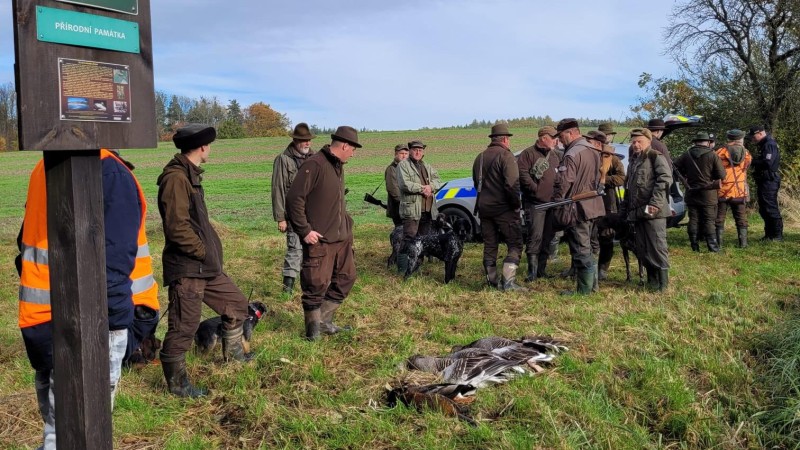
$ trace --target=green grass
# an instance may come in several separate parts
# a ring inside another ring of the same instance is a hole
[[[483,288],[480,244],[468,244],[453,283],[444,286],[442,263],[424,264],[419,274],[405,283],[385,268],[390,225],[380,210],[360,200],[379,185],[395,144],[419,137],[428,144],[426,159],[447,179],[469,175],[472,160],[488,141],[485,130],[363,133],[364,147],[346,167],[349,211],[354,215],[358,280],[337,321],[355,326],[356,332],[309,343],[302,340],[302,314],[298,294],[291,298],[280,294],[280,273],[284,244],[271,215],[269,189],[272,160],[286,145],[286,139],[253,139],[215,142],[204,179],[209,209],[224,241],[227,270],[244,292],[267,304],[271,313],[257,327],[253,344],[258,358],[248,365],[221,365],[221,356],[188,356],[191,379],[213,390],[210,398],[187,401],[168,396],[159,365],[124,372],[114,419],[115,448],[359,448],[458,449],[603,448],[762,448],[769,445],[796,447],[797,391],[784,388],[797,380],[796,362],[775,350],[781,342],[773,333],[798,329],[785,324],[798,308],[798,230],[789,226],[785,245],[757,243],[763,224],[752,215],[750,249],[728,247],[719,255],[690,252],[684,229],[670,229],[671,287],[666,294],[645,293],[625,280],[620,256],[614,258],[609,281],[601,286],[601,292],[584,298],[560,297],[558,291],[572,286],[568,280],[548,279],[537,282],[530,294],[504,294]],[[516,336],[545,333],[568,341],[571,350],[543,373],[480,391],[471,411],[480,424],[476,428],[434,412],[384,407],[384,386],[399,377],[398,365],[414,353],[444,353],[452,346],[490,335]],[[0,405],[0,448],[28,448],[39,444],[41,429],[33,388],[32,374],[16,324],[17,277],[11,263],[24,205],[28,173],[40,156],[39,152],[0,154],[0,260],[8,262],[0,267]],[[175,150],[165,143],[157,149],[126,151],[149,200],[148,231],[158,279],[163,238],[155,204],[156,178]],[[535,130],[513,130],[512,146],[519,150],[533,142]],[[552,274],[568,265],[566,245],[560,247],[560,259],[548,267]],[[729,222],[726,243],[735,243],[735,232]],[[161,290],[162,309],[166,308],[166,290]],[[768,375],[792,373],[788,379]]]

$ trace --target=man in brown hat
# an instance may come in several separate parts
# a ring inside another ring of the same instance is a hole
[[[598,131],[602,132],[607,138],[607,144],[612,144],[613,140],[617,133],[618,132],[614,131],[613,124],[608,122],[606,123],[601,123],[598,127]]]
[[[429,234],[432,226],[432,218],[438,215],[435,199],[436,192],[443,186],[437,171],[429,164],[423,161],[426,145],[417,139],[408,143],[409,157],[397,164],[397,179],[400,192],[400,204],[399,211],[403,226],[404,243],[397,259],[398,274],[403,274],[407,273],[408,263],[407,246],[413,242],[417,235]]]
[[[502,291],[528,290],[515,283],[523,245],[520,214],[521,201],[519,195],[520,188],[518,164],[510,148],[510,133],[506,124],[493,125],[489,136],[491,141],[488,147],[476,157],[473,166],[473,180],[478,192],[477,205],[484,245],[483,262],[488,284],[492,286],[499,286]],[[498,284],[496,263],[499,245],[501,241],[507,244],[508,251],[502,267],[502,278]]]
[[[673,168],[673,162],[667,147],[660,139],[663,135],[665,128],[666,130],[665,122],[661,119],[656,118],[648,121],[647,129],[651,132],[652,137],[651,148],[659,152],[666,159],[669,166]]]
[[[531,146],[522,151],[517,160],[523,204],[527,218],[530,222],[530,228],[525,248],[528,264],[526,281],[530,282],[546,275],[546,266],[550,255],[549,244],[553,239],[554,235],[551,220],[551,210],[536,210],[535,205],[550,202],[553,196],[553,187],[557,169],[560,164],[560,157],[554,149],[557,141],[557,133],[555,128],[551,126],[546,126],[539,129],[537,141]]]
[[[333,323],[334,314],[349,293],[356,279],[353,245],[352,219],[346,210],[343,166],[354,155],[356,148],[360,148],[357,131],[350,126],[340,126],[331,137],[332,141],[304,163],[287,193],[286,204],[289,222],[302,241],[303,264],[300,274],[305,325],[305,337],[309,340],[318,340],[321,332],[329,335],[349,330],[349,327],[340,327]]]
[[[286,242],[287,248],[284,259],[283,268],[283,292],[291,294],[297,277],[300,273],[302,260],[302,249],[299,236],[292,230],[286,216],[286,195],[300,167],[306,159],[315,153],[311,148],[311,142],[315,137],[306,123],[299,123],[294,129],[292,136],[292,141],[283,152],[276,157],[273,164],[272,183],[271,187],[273,218],[278,224],[279,231],[286,234]]]
[[[559,139],[565,148],[565,155],[559,168],[554,187],[554,199],[559,200],[590,192],[596,192],[600,187],[600,158],[598,153],[586,139],[582,137],[577,120],[572,118],[565,118],[560,121],[556,128]],[[577,222],[565,230],[576,274],[576,291],[567,291],[563,294],[589,294],[596,285],[597,265],[592,256],[591,241],[593,221],[598,218],[604,216],[605,212],[602,199],[598,196],[579,201],[577,205]]]
[[[646,269],[648,289],[662,291],[667,290],[669,264],[666,234],[666,220],[671,214],[669,203],[669,189],[672,182],[672,171],[663,155],[651,148],[652,136],[650,130],[638,128],[631,131],[631,158],[625,183],[625,198],[621,209],[627,220],[634,223],[636,255]]]
[[[712,147],[709,132],[698,132],[692,142],[693,146],[675,161],[675,169],[685,176],[688,184],[685,200],[689,215],[689,222],[687,229],[690,244],[693,251],[699,252],[698,233],[702,233],[705,238],[709,252],[716,252],[720,250],[716,236],[715,223],[717,214],[718,198],[718,191],[726,174],[725,169],[719,157]]]
[[[400,208],[401,196],[397,172],[397,168],[400,162],[407,159],[409,155],[408,144],[397,144],[394,150],[394,160],[386,169],[384,175],[385,186],[387,193],[387,207],[386,216],[391,218],[395,226],[402,225],[399,208]]]
[[[592,131],[583,136],[600,152],[601,161],[600,182],[604,187],[603,201],[606,215],[598,220],[593,235],[593,252],[598,251],[598,281],[607,279],[610,265],[614,252],[614,245],[615,231],[611,221],[618,212],[621,199],[617,188],[624,184],[625,174],[624,166],[612,147],[609,143],[611,138],[600,130]]]
[[[158,205],[165,237],[162,259],[164,284],[169,288],[169,309],[168,329],[159,355],[170,392],[181,397],[196,397],[208,394],[207,390],[194,387],[189,381],[186,371],[185,356],[193,341],[200,322],[202,303],[206,304],[222,318],[222,347],[225,360],[248,361],[253,355],[245,352],[242,341],[244,321],[248,313],[248,300],[223,270],[223,252],[221,240],[209,220],[201,178],[203,171],[200,165],[208,160],[216,133],[215,128],[197,124],[191,124],[177,130],[172,139],[180,152],[166,165],[158,179]]]

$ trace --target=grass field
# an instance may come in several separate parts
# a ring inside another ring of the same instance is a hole
[[[212,390],[210,398],[186,401],[168,395],[159,365],[124,372],[114,417],[115,449],[254,448],[464,449],[599,448],[628,449],[657,448],[762,448],[777,441],[774,432],[757,417],[771,402],[754,342],[796,313],[800,300],[798,293],[798,229],[787,227],[785,244],[759,244],[763,226],[755,213],[751,217],[751,247],[742,250],[729,245],[718,255],[690,252],[684,229],[670,229],[671,287],[666,294],[652,294],[626,282],[619,254],[599,293],[583,298],[561,297],[557,293],[573,284],[563,279],[538,280],[530,294],[505,294],[483,288],[480,244],[468,244],[455,281],[443,286],[443,263],[425,264],[419,274],[405,283],[385,267],[391,225],[379,209],[360,200],[379,185],[395,144],[418,138],[429,144],[426,158],[446,180],[468,175],[473,158],[488,143],[485,130],[362,133],[363,147],[346,167],[349,209],[354,218],[358,280],[337,321],[355,326],[356,332],[311,343],[302,340],[302,315],[298,293],[291,299],[279,293],[284,240],[272,218],[268,191],[273,158],[286,147],[287,139],[250,139],[215,142],[204,178],[209,210],[224,242],[227,271],[246,294],[266,303],[271,311],[256,329],[253,346],[258,356],[251,364],[223,366],[219,354],[206,358],[189,354],[191,380]],[[529,334],[548,334],[566,341],[571,349],[543,373],[480,391],[470,410],[479,424],[476,428],[436,412],[384,407],[384,388],[401,374],[397,366],[414,353],[437,354],[486,335],[517,337]],[[18,278],[11,262],[16,253],[15,238],[21,222],[28,175],[40,153],[0,153],[0,267],[0,448],[31,448],[39,444],[41,430],[30,369],[16,322]],[[148,232],[158,279],[163,238],[155,201],[156,178],[175,150],[165,143],[157,149],[123,152],[133,162],[148,199]],[[513,130],[512,147],[520,150],[534,141],[534,130]],[[560,258],[549,267],[551,273],[568,266],[566,245],[561,245]],[[729,218],[725,244],[735,242],[735,231]],[[166,309],[166,290],[161,290],[162,310]]]

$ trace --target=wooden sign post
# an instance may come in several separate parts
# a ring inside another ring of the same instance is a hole
[[[112,449],[104,227],[100,148],[152,148],[156,146],[156,136],[149,0],[13,0],[15,29],[16,85],[18,99],[20,148],[43,151],[47,183],[48,245],[54,348],[54,384],[57,445],[59,449]]]

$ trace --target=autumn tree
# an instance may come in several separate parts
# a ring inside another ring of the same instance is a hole
[[[251,105],[246,109],[244,119],[244,126],[245,132],[248,137],[258,137],[281,136],[287,135],[290,122],[285,114],[281,114],[273,109],[269,105],[262,102],[258,102]]]
[[[18,150],[17,117],[17,101],[15,89],[13,83],[0,84],[0,145],[0,151]]]

